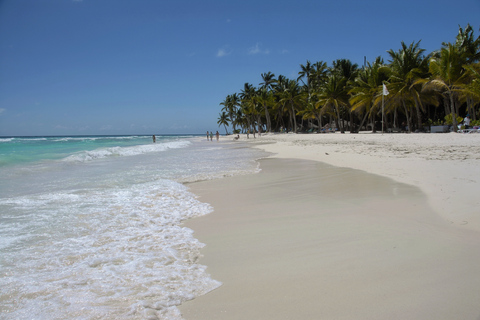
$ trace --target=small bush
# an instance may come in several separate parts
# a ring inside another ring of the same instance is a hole
[[[445,116],[445,123],[448,125],[452,125],[453,123],[452,119],[452,115],[450,114],[449,114]],[[457,124],[461,123],[463,120],[463,118],[458,116],[457,116],[456,121],[457,119]]]

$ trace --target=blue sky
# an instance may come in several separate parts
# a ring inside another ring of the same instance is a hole
[[[201,133],[211,130],[225,132],[217,124],[221,101],[229,94],[240,92],[245,81],[257,86],[261,81],[260,74],[268,71],[296,79],[301,63],[323,61],[330,65],[333,60],[345,58],[362,65],[365,57],[371,62],[378,55],[388,60],[387,49],[399,50],[401,42],[421,41],[421,47],[430,52],[440,48],[442,42],[453,42],[460,26],[472,25],[477,37],[480,33],[480,0],[427,0],[377,1],[341,0],[327,1],[299,0],[293,1],[229,0],[0,0],[0,136],[19,135],[153,134],[172,133]]]

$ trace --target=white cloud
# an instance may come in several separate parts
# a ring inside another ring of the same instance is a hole
[[[261,48],[259,43],[258,43],[253,47],[249,48],[248,53],[248,54],[252,55],[259,54],[268,54],[271,52],[267,49],[263,49]]]
[[[219,57],[223,57],[231,54],[233,51],[227,47],[222,47],[224,48],[219,49],[217,52],[216,56]]]

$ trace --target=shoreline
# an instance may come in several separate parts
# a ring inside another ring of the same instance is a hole
[[[451,224],[461,227],[480,231],[480,199],[477,194],[480,189],[480,134],[460,134],[456,133],[436,134],[385,134],[375,133],[347,134],[333,133],[331,134],[267,134],[255,139],[247,139],[253,146],[275,154],[271,157],[282,158],[292,158],[319,161],[336,166],[356,169],[390,178],[396,181],[419,187],[428,197],[428,201],[435,211]]]
[[[467,142],[451,144],[458,137],[441,137],[425,138],[408,135],[400,138],[376,135],[313,135],[272,134],[248,140],[250,145],[276,154],[260,161],[261,173],[194,183],[189,186],[202,202],[209,202],[215,210],[211,214],[188,221],[184,225],[194,230],[194,236],[206,245],[200,262],[207,266],[212,278],[223,283],[218,289],[183,304],[179,308],[185,319],[312,319],[316,318],[337,319],[426,319],[477,318],[480,314],[478,305],[480,280],[477,270],[480,263],[480,239],[473,210],[455,214],[446,210],[439,212],[437,208],[456,206],[471,193],[462,193],[478,184],[475,170],[469,178],[473,181],[465,186],[464,180],[454,178],[456,174],[470,172],[479,161],[475,156],[477,138],[469,137]],[[425,188],[438,182],[435,171],[441,178],[454,186],[435,185],[432,192],[425,192]],[[442,198],[453,189],[461,193],[460,197]],[[454,147],[457,151],[452,159],[447,150]],[[398,153],[407,152],[404,157],[397,157]],[[444,152],[433,152],[441,147]],[[440,189],[441,194],[431,198]],[[436,153],[439,159],[431,159]]]

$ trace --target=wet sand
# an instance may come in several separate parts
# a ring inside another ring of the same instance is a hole
[[[480,232],[453,223],[437,212],[430,204],[430,197],[418,187],[362,171],[331,166],[321,162],[286,158],[278,159],[260,160],[261,173],[196,183],[188,185],[201,201],[209,203],[215,208],[213,214],[187,221],[186,226],[195,231],[195,237],[206,244],[200,263],[208,266],[207,270],[213,278],[224,284],[217,289],[180,306],[184,319],[414,319],[480,319],[480,272]]]

